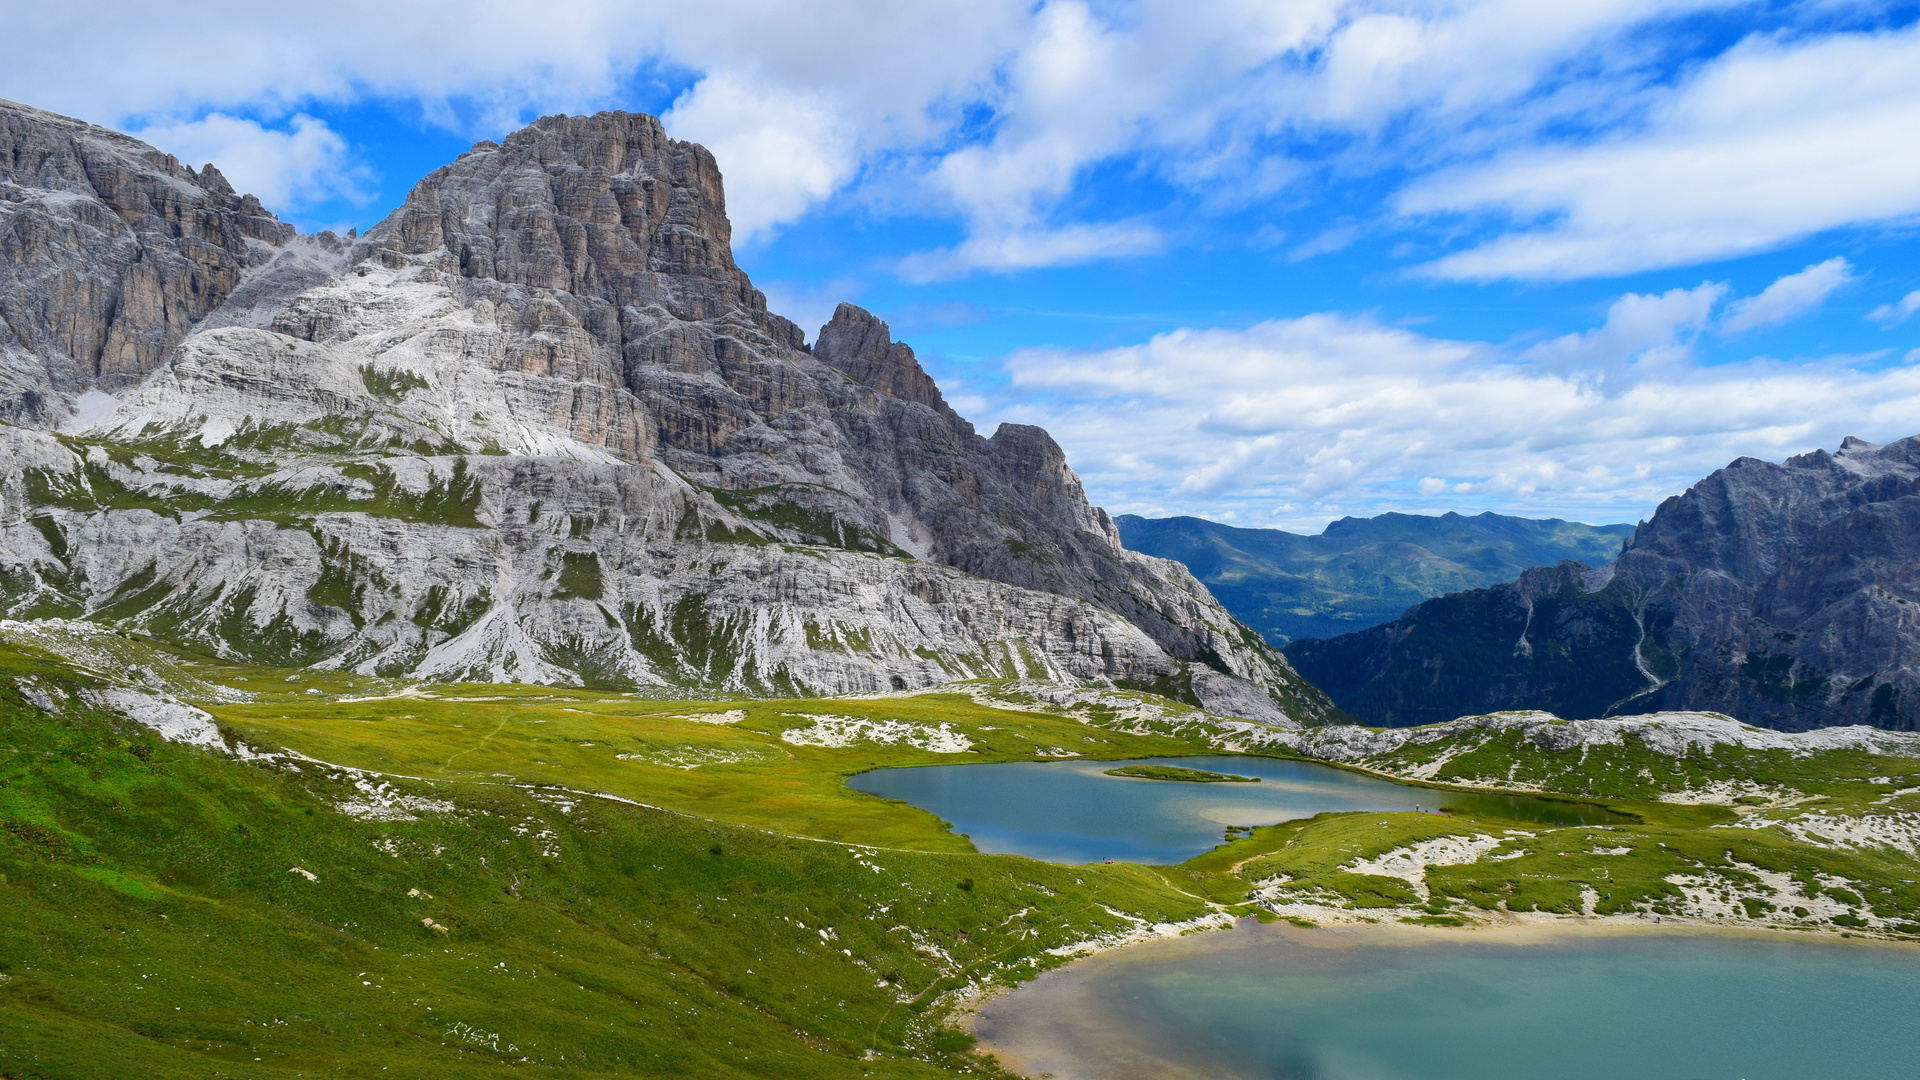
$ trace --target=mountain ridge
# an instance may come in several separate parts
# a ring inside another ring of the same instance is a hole
[[[882,692],[983,675],[1118,680],[1227,703],[1275,722],[1316,722],[1329,706],[1276,652],[1230,617],[1183,568],[1127,552],[1045,431],[1011,424],[980,437],[876,316],[844,304],[810,347],[733,263],[720,172],[704,148],[668,139],[655,117],[626,113],[547,117],[427,174],[389,217],[362,236],[298,235],[213,178],[124,136],[22,107],[3,106],[0,243],[11,296],[5,354],[18,423],[0,433],[0,498],[25,512],[0,534],[0,597],[8,616],[90,617],[226,655],[394,674],[770,692]],[[203,286],[195,270],[148,281],[89,251],[172,252],[171,244],[228,273],[218,302],[181,306]],[[121,372],[92,347],[104,321],[170,344]],[[73,300],[144,288],[165,302],[103,309]],[[192,214],[156,198],[108,200],[115,191],[171,192]],[[204,238],[242,235],[241,256]]]
[[[1651,711],[1713,711],[1787,731],[1860,723],[1909,731],[1920,719],[1920,632],[1912,615],[1920,601],[1920,435],[1880,446],[1849,436],[1836,453],[1818,450],[1775,463],[1743,456],[1665,502],[1637,529],[1618,559],[1598,570],[1573,563],[1527,571],[1514,582],[1426,601],[1393,622],[1326,641],[1293,643],[1287,651],[1304,672],[1346,709],[1371,722],[1403,726],[1496,710],[1540,707],[1572,719]]]
[[[1591,526],[1559,519],[1526,519],[1485,512],[1471,517],[1452,512],[1435,516],[1389,513],[1370,518],[1348,517],[1332,521],[1319,536],[1239,527],[1188,517],[1150,519],[1126,514],[1117,519],[1123,541],[1132,550],[1179,561],[1198,577],[1231,612],[1281,646],[1294,639],[1333,636],[1389,621],[1419,601],[1452,592],[1504,582],[1530,566],[1552,565],[1571,557],[1594,565],[1612,559],[1633,526]]]

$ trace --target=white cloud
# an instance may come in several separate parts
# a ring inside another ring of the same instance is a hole
[[[100,118],[189,113],[205,108],[285,106],[307,100],[376,96],[438,100],[468,98],[509,111],[534,102],[588,99],[611,91],[645,33],[639,31],[647,6],[585,0],[554,0],[535,6],[500,0],[432,0],[399,4],[368,0],[338,0],[323,6],[257,4],[239,0],[210,0],[169,10],[165,19],[118,0],[74,0],[62,4],[14,4],[8,12],[9,39],[16,43],[3,77],[6,94],[34,104]]]
[[[291,117],[285,130],[272,130],[253,120],[213,113],[200,119],[147,127],[132,134],[196,167],[212,161],[238,192],[255,194],[267,207],[291,208],[338,199],[361,203],[371,198],[372,176],[364,166],[356,163],[346,141],[323,121],[302,114]]]
[[[1659,295],[1625,294],[1612,304],[1602,327],[1548,341],[1529,349],[1524,358],[1561,372],[1584,372],[1600,378],[1619,373],[1625,365],[1634,364],[1643,369],[1690,358],[1692,336],[1709,324],[1714,308],[1728,291],[1727,284],[1719,282],[1705,282],[1692,289],[1676,288]]]
[[[1023,229],[973,236],[954,248],[911,254],[899,262],[898,273],[909,282],[922,283],[964,276],[973,271],[1013,272],[1026,269],[1080,264],[1106,258],[1151,254],[1163,249],[1164,237],[1151,226],[1137,221],[1086,225],[1069,225],[1054,229]]]
[[[1899,301],[1879,306],[1869,314],[1868,318],[1890,328],[1901,324],[1920,310],[1920,289],[1907,294]]]
[[[316,7],[210,0],[169,11],[163,20],[123,0],[75,0],[61,4],[15,4],[7,11],[8,63],[0,68],[0,96],[122,127],[212,111],[275,118],[316,102],[413,101],[433,121],[494,138],[542,113],[592,111],[621,103],[627,81],[656,64],[693,82],[666,117],[677,136],[709,143],[727,176],[732,212],[745,240],[800,215],[846,184],[872,156],[940,139],[964,103],[981,100],[1003,58],[1016,48],[1031,17],[1021,0],[925,0],[910,6],[867,0],[808,6],[759,0],[713,0],[697,5],[661,0],[552,0],[534,5],[504,0],[424,0],[405,4],[343,0]]]
[[[858,165],[856,136],[829,107],[813,97],[749,84],[730,72],[708,76],[684,94],[662,118],[671,134],[700,132],[699,138],[722,164],[729,215],[736,243],[746,243],[780,224],[794,220],[843,185]]]
[[[1845,357],[1793,365],[1765,359],[1709,366],[1683,359],[1597,371],[1627,351],[1704,324],[1720,285],[1661,296],[1626,298],[1603,327],[1561,347],[1521,356],[1491,345],[1432,338],[1365,319],[1326,314],[1271,321],[1242,330],[1181,330],[1156,336],[1142,345],[1096,351],[1026,350],[1006,361],[1013,388],[1023,399],[990,419],[1043,424],[1066,448],[1094,497],[1115,511],[1216,515],[1232,509],[1247,519],[1312,529],[1340,512],[1371,513],[1391,509],[1492,509],[1602,520],[1643,518],[1661,500],[1741,454],[1778,459],[1855,434],[1877,441],[1920,431],[1920,352],[1890,366]]]
[[[1400,195],[1402,214],[1489,213],[1508,215],[1517,228],[1489,242],[1436,260],[1423,271],[1438,278],[1483,280],[1506,277],[1549,280],[1624,273],[1755,252],[1829,228],[1900,220],[1920,212],[1920,85],[1920,26],[1893,33],[1826,35],[1803,40],[1752,36],[1652,103],[1643,126],[1582,144],[1524,148],[1416,181]]]
[[[1819,309],[1833,293],[1856,280],[1851,264],[1843,257],[1834,257],[1793,274],[1781,277],[1756,296],[1737,301],[1729,306],[1721,325],[1724,332],[1735,334],[1751,329],[1780,325]]]
[[[1428,272],[1447,278],[1571,278],[1692,262],[1763,248],[1821,229],[1903,219],[1920,207],[1920,27],[1878,34],[1820,32],[1816,10],[1765,12],[1737,0],[1291,0],[1038,0],[842,0],[804,5],[763,0],[551,0],[534,6],[509,0],[341,0],[317,7],[206,0],[155,17],[124,0],[12,5],[0,95],[121,126],[211,114],[259,117],[270,132],[313,103],[406,102],[470,134],[495,136],[543,111],[590,111],[631,100],[631,86],[660,74],[687,87],[665,115],[674,135],[706,142],[720,158],[741,240],[751,242],[848,192],[885,211],[952,216],[966,229],[960,242],[901,265],[921,275],[1007,270],[1152,252],[1173,226],[1133,207],[1123,223],[1075,198],[1102,168],[1168,184],[1175,211],[1297,203],[1303,187],[1372,176],[1406,175],[1401,225],[1429,215],[1490,217],[1505,234],[1436,261]],[[1693,58],[1702,36],[1672,29],[1693,14],[1724,9],[1755,24],[1796,27]]]

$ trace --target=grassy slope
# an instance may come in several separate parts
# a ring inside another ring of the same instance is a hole
[[[1920,868],[1913,860],[1879,852],[1819,848],[1768,832],[1721,829],[1734,815],[1716,807],[1638,806],[1646,818],[1641,825],[1546,827],[1478,812],[1448,817],[1417,814],[1329,815],[1267,828],[1187,864],[1207,893],[1227,904],[1259,899],[1282,915],[1323,919],[1329,909],[1361,916],[1376,908],[1378,917],[1457,924],[1497,910],[1575,915],[1585,912],[1583,889],[1593,892],[1591,915],[1629,914],[1749,919],[1780,928],[1865,929],[1877,919],[1888,933],[1920,934],[1920,891],[1911,878]],[[1424,875],[1425,896],[1402,878],[1353,872],[1354,864],[1440,837],[1496,839],[1501,843],[1470,864],[1430,867]],[[1788,876],[1797,902],[1781,903],[1755,870]],[[1792,911],[1810,900],[1817,911]]]
[[[1416,814],[1334,815],[1275,826],[1194,860],[1187,869],[1229,874],[1230,883],[1213,882],[1206,892],[1231,903],[1257,895],[1282,914],[1317,906],[1394,909],[1392,918],[1418,907],[1446,922],[1490,911],[1653,915],[1745,919],[1776,927],[1920,934],[1920,863],[1911,849],[1869,841],[1852,845],[1811,844],[1780,827],[1813,820],[1848,822],[1899,820],[1920,813],[1920,759],[1843,749],[1803,755],[1723,745],[1677,757],[1654,752],[1637,740],[1556,752],[1509,732],[1472,734],[1360,760],[1367,769],[1390,776],[1426,775],[1439,784],[1561,791],[1636,819],[1603,826],[1518,821],[1495,800],[1464,791],[1437,801],[1458,808],[1450,818]],[[1499,839],[1472,863],[1429,867],[1424,876],[1427,896],[1400,878],[1353,872],[1354,864],[1439,837]]]
[[[1467,786],[1505,786],[1553,791],[1596,798],[1647,801],[1678,793],[1718,791],[1725,798],[1744,797],[1757,804],[1781,803],[1818,795],[1827,810],[1876,807],[1889,790],[1920,784],[1920,759],[1841,749],[1797,757],[1785,749],[1759,750],[1721,744],[1710,753],[1697,746],[1684,756],[1662,755],[1632,738],[1616,746],[1594,746],[1582,751],[1558,752],[1542,749],[1517,730],[1497,733],[1475,732],[1469,741],[1420,745],[1411,742],[1392,753],[1364,761],[1369,768],[1403,775],[1427,765],[1434,782]]]
[[[1062,747],[1105,758],[1216,750],[1177,706],[1165,724],[1130,720],[1109,706],[1053,711],[1007,687],[998,696],[1026,707],[990,709],[959,695],[836,701],[670,703],[542,688],[447,687],[363,702],[342,698],[399,689],[357,677],[231,668],[129,646],[124,661],[182,688],[249,688],[260,700],[208,706],[254,746],[285,746],[330,762],[433,780],[397,781],[287,760],[245,763],[161,742],[117,717],[77,706],[50,717],[12,691],[17,674],[72,688],[91,678],[18,644],[0,654],[0,1033],[0,1076],[314,1076],[402,1070],[402,1075],[932,1076],[993,1069],[940,1026],[947,992],[984,979],[1010,980],[1062,961],[1047,951],[1151,921],[1191,920],[1215,904],[1284,916],[1471,921],[1490,909],[1578,913],[1589,888],[1601,912],[1690,913],[1705,894],[1775,923],[1898,934],[1920,922],[1919,864],[1894,852],[1817,848],[1772,829],[1723,828],[1786,799],[1827,799],[1838,810],[1899,809],[1870,778],[1920,770],[1904,758],[1714,761],[1640,762],[1633,747],[1537,760],[1522,746],[1484,748],[1449,760],[1455,782],[1508,768],[1606,801],[1640,823],[1558,827],[1500,817],[1498,801],[1464,802],[1462,815],[1338,814],[1258,830],[1178,867],[1064,866],[973,853],[928,813],[847,790],[843,777],[870,766],[1033,757]],[[844,748],[795,745],[778,737],[823,715],[948,726],[981,752],[960,756],[860,741]],[[1442,836],[1498,838],[1504,859],[1430,868],[1425,896],[1401,878],[1352,872],[1355,863]],[[1702,785],[1736,764],[1776,783],[1760,809],[1661,804],[1657,793]],[[1745,908],[1756,872],[1787,874],[1809,905],[1807,917]],[[407,809],[406,820],[377,820],[341,812],[355,802]],[[1368,762],[1402,773],[1428,761]],[[727,725],[686,718],[738,711]]]
[[[347,774],[308,765],[245,764],[157,741],[114,717],[80,707],[50,718],[8,690],[0,690],[0,891],[9,913],[0,940],[0,1075],[94,1077],[137,1067],[154,1077],[373,1075],[389,1064],[412,1076],[478,1077],[515,1070],[579,1075],[912,1076],[965,1067],[962,1037],[941,1033],[923,1009],[936,995],[1008,965],[1058,963],[1043,950],[1128,928],[1117,910],[1160,921],[1194,917],[1205,909],[1145,869],[1127,866],[1069,868],[981,854],[848,848],[604,800],[484,783],[393,786],[454,805],[398,821],[361,820],[336,808],[365,795]],[[865,799],[900,816],[899,834],[958,848],[920,813]],[[0,676],[32,671],[46,684],[48,665],[15,652],[0,657]]]
[[[618,795],[712,819],[825,839],[944,851],[972,850],[931,815],[845,789],[844,777],[876,767],[961,761],[1034,759],[1035,750],[1069,746],[1087,756],[1134,757],[1194,752],[1192,741],[1101,731],[1064,718],[981,708],[965,696],[935,694],[903,699],[675,703],[568,693],[499,695],[499,687],[467,687],[436,690],[439,699],[394,699],[355,703],[299,701],[215,707],[219,717],[250,739],[292,746],[320,759],[365,769],[455,780],[500,779],[557,784]],[[961,757],[863,741],[843,749],[791,744],[777,737],[787,729],[808,729],[819,714],[881,721],[904,719],[918,726],[964,731],[978,752]],[[744,712],[737,723],[717,724],[685,718]]]

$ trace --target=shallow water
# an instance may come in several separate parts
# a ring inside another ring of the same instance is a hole
[[[1624,819],[1597,806],[1518,796],[1471,796],[1399,784],[1315,763],[1242,756],[1214,756],[1115,761],[1022,762],[884,769],[853,776],[847,783],[858,790],[903,801],[937,814],[984,852],[1018,854],[1054,862],[1079,863],[1107,860],[1162,864],[1179,863],[1220,844],[1227,825],[1266,825],[1327,812],[1406,810],[1456,805],[1468,812],[1559,824],[1600,824]],[[1105,776],[1103,771],[1124,764],[1162,764],[1262,778],[1260,783],[1191,783]]]
[[[985,1047],[1029,1075],[1068,1080],[1199,1077],[1298,1080],[1907,1080],[1920,1075],[1920,949],[1797,940],[1783,935],[1628,934],[1519,938],[1426,931],[1331,931],[1245,925],[1232,931],[1124,949],[1053,972],[984,1006],[975,1028]]]

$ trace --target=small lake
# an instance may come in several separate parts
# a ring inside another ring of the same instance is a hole
[[[1634,820],[1592,805],[1519,796],[1477,796],[1404,785],[1315,763],[1246,756],[1209,756],[1110,761],[1013,762],[883,769],[852,776],[847,784],[857,790],[905,802],[938,815],[983,852],[1013,854],[1068,864],[1109,860],[1173,865],[1218,846],[1228,825],[1267,825],[1327,812],[1429,810],[1441,807],[1516,820],[1572,825],[1591,825]],[[1105,770],[1127,764],[1171,765],[1260,778],[1260,783],[1194,783],[1106,776]]]
[[[1762,936],[1642,933],[1521,937],[1382,928],[1312,930],[1245,924],[1231,931],[1125,948],[1051,972],[983,1007],[975,1028],[985,1048],[1030,1076],[1050,1074],[1057,1080],[1171,1080],[1202,1077],[1226,1080],[1907,1080],[1920,1075],[1920,949]]]

